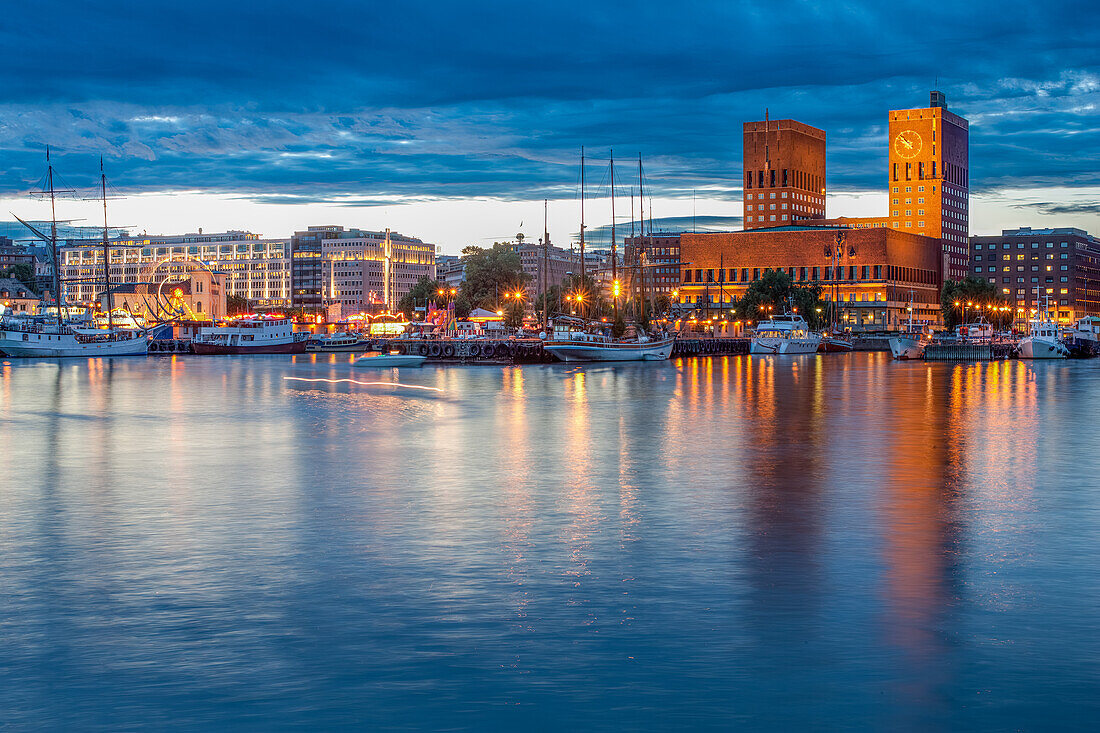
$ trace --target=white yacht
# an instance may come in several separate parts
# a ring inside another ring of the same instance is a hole
[[[758,323],[751,341],[750,354],[803,354],[816,353],[821,343],[821,335],[810,330],[805,319],[798,315],[781,315]]]
[[[1040,309],[1036,317],[1030,321],[1030,334],[1019,342],[1017,349],[1020,358],[1029,359],[1063,359],[1068,357],[1070,350],[1061,342],[1058,325],[1050,319],[1044,307]]]
[[[29,319],[7,321],[0,325],[0,352],[10,357],[94,357],[136,355],[146,355],[148,350],[148,339],[145,331],[128,329],[111,329],[81,328],[65,324],[36,322]]]
[[[567,322],[556,324],[543,346],[545,351],[566,362],[589,361],[609,362],[666,360],[670,358],[676,336],[652,339],[642,333],[632,338],[615,339],[605,333],[594,333],[577,323]]]
[[[913,319],[914,307],[911,293],[908,309],[909,315],[906,331],[900,331],[888,339],[889,346],[894,359],[902,360],[919,359],[923,358],[925,349],[931,339],[925,327],[914,324]]]

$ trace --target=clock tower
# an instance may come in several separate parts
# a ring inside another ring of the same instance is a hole
[[[969,273],[968,222],[969,194],[968,121],[947,110],[944,94],[933,90],[928,108],[890,111],[889,116],[889,159],[888,163],[889,205],[889,226],[894,229],[939,238],[944,242],[945,278],[960,280]]]

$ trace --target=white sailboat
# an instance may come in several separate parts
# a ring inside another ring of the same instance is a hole
[[[104,215],[103,238],[103,261],[105,293],[107,298],[108,328],[85,328],[66,322],[56,228],[54,172],[47,147],[46,191],[51,205],[51,231],[48,237],[23,220],[18,219],[47,244],[52,260],[56,316],[54,322],[25,318],[0,321],[0,352],[10,357],[90,357],[143,355],[148,353],[148,337],[146,331],[129,328],[115,328],[113,323],[109,263],[109,241],[106,214],[106,182],[101,159],[101,185]]]

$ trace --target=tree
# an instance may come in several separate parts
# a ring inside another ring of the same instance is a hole
[[[227,313],[231,315],[251,313],[251,303],[246,297],[230,294],[226,296],[226,307]]]
[[[504,313],[504,325],[510,328],[518,328],[522,326],[525,313],[525,306],[522,300],[516,299],[508,301],[503,309]]]
[[[433,279],[423,275],[414,286],[399,300],[397,308],[401,312],[411,317],[417,305],[424,305],[431,300],[436,300],[439,307],[447,299],[438,295],[442,289],[449,299],[450,287],[445,282]]]
[[[820,285],[796,285],[785,272],[775,270],[764,271],[760,278],[750,283],[744,295],[737,303],[737,311],[743,318],[757,320],[767,315],[769,306],[772,314],[781,313],[792,307],[798,314],[803,316],[811,329],[821,328],[824,324],[823,316],[825,309],[821,297],[822,289]]]
[[[33,292],[35,292],[35,269],[32,264],[24,263],[19,263],[0,270],[0,277],[7,278],[11,278],[17,280]]]
[[[531,276],[523,271],[521,257],[507,243],[496,243],[489,249],[476,246],[469,246],[463,249],[462,256],[465,267],[465,279],[462,285],[462,294],[471,306],[497,311],[508,293],[523,290],[526,283],[531,280]]]
[[[949,328],[953,328],[965,320],[971,320],[979,313],[989,321],[997,325],[1003,325],[1012,321],[1013,312],[1007,301],[998,295],[996,286],[983,278],[968,276],[960,281],[946,280],[941,291],[940,303],[945,325]]]

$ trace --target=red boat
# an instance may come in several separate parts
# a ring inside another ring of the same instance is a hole
[[[193,353],[205,355],[238,354],[305,353],[309,333],[294,333],[292,321],[285,318],[250,317],[237,320],[226,325],[202,328],[191,342]]]
[[[849,340],[833,336],[825,336],[822,339],[818,349],[818,353],[836,353],[849,352],[853,350],[853,343]]]

